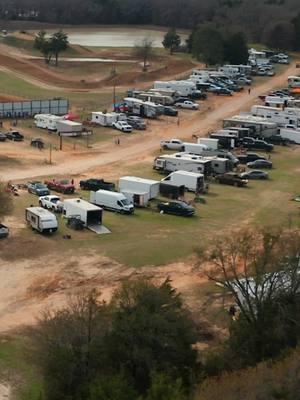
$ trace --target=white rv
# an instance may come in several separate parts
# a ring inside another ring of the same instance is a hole
[[[280,108],[282,109],[288,106],[293,106],[294,97],[288,96],[266,96],[264,102],[265,100],[265,106],[272,107]]]
[[[199,173],[190,172],[184,171],[179,171],[181,170],[173,172],[166,177],[161,180],[161,182],[166,183],[173,185],[179,186],[184,185],[187,190],[197,193],[203,192],[205,188],[204,175]]]
[[[278,130],[278,126],[277,123],[269,121],[262,117],[254,116],[250,114],[246,114],[244,115],[236,115],[232,117],[223,120],[223,126],[225,129],[229,127],[240,127],[251,128],[252,134],[257,136],[264,137],[269,137],[277,134]]]
[[[131,201],[127,199],[123,193],[115,192],[104,190],[100,190],[96,191],[90,191],[90,202],[103,208],[109,210],[121,213],[122,214],[132,214],[134,211],[134,207]]]
[[[64,200],[63,205],[63,214],[66,218],[75,217],[79,218],[83,222],[85,227],[92,227],[95,225],[100,225],[102,222],[102,214],[103,210],[99,207],[79,198],[70,199]]]
[[[206,151],[206,155],[197,155],[189,153],[177,153],[173,155],[177,158],[181,158],[188,159],[194,161],[210,161],[210,168],[211,174],[222,174],[229,171],[233,169],[234,165],[238,163],[238,160],[232,155],[233,159],[236,160],[235,163],[224,156],[228,153],[231,154],[231,153],[220,150],[218,153],[212,150],[213,151]]]
[[[199,93],[199,91],[198,91],[195,83],[191,81],[185,80],[181,80],[177,81],[175,80],[173,81],[155,81],[154,84],[154,88],[157,89],[170,89],[179,93],[183,96],[189,96],[194,94],[195,93]]]
[[[37,231],[41,233],[51,233],[55,232],[58,228],[58,223],[57,219],[55,215],[49,211],[41,207],[27,207],[25,213],[25,218],[28,224],[32,229]]]
[[[57,122],[59,121],[63,121],[64,119],[64,117],[63,116],[59,116],[48,114],[36,114],[34,117],[34,122],[37,128],[47,129],[51,131],[56,131],[57,129]]]
[[[162,105],[156,104],[152,102],[146,101],[144,101],[140,99],[129,97],[127,97],[123,99],[125,103],[133,114],[138,116],[152,118],[156,118],[160,115],[162,115],[164,111],[164,107]]]
[[[206,176],[211,175],[212,171],[211,166],[211,161],[198,156],[191,157],[184,155],[180,153],[179,154],[169,155],[168,154],[159,156],[154,160],[153,168],[156,170],[166,172],[168,173],[180,170],[204,174]]]
[[[158,196],[159,192],[159,188],[160,182],[155,180],[150,179],[146,179],[132,176],[124,176],[119,179],[119,190],[137,206],[147,206],[148,201]]]
[[[198,155],[204,157],[213,157],[226,158],[231,161],[232,165],[233,166],[237,165],[238,161],[238,160],[231,152],[222,150],[223,149],[213,149],[209,148],[205,145],[201,144],[188,143],[184,143],[184,148],[183,152],[186,154]]]
[[[107,126],[109,127],[113,125],[113,123],[117,122],[118,121],[122,121],[126,120],[126,116],[125,114],[112,112],[110,113],[96,112],[92,112],[92,115],[91,122],[103,126]]]

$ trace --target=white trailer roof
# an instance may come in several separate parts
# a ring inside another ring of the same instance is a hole
[[[82,126],[82,123],[77,122],[68,120],[62,120],[57,122],[59,123],[57,124],[61,124],[66,125],[71,127]]]
[[[148,179],[132,176],[124,176],[120,178],[120,180],[124,180],[133,182],[137,182],[141,183],[148,184],[150,185],[159,183],[160,182],[155,180],[149,179]]]
[[[70,204],[75,207],[75,206],[82,209],[89,211],[92,211],[101,209],[101,208],[97,206],[79,198],[76,198],[72,199],[68,199],[64,200],[64,204]]]
[[[182,175],[195,177],[199,177],[199,176],[203,177],[204,175],[200,173],[191,172],[179,170],[177,171],[175,171],[170,174],[171,175]]]
[[[56,216],[52,213],[49,211],[41,207],[29,207],[25,209],[31,212],[36,215],[42,218],[56,218]]]

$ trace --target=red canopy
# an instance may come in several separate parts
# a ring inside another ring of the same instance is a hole
[[[72,121],[77,120],[81,119],[80,118],[78,115],[71,113],[69,113],[65,115],[64,118],[64,119]]]

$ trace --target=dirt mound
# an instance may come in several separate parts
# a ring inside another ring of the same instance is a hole
[[[26,100],[23,98],[18,96],[14,96],[6,95],[0,93],[0,102],[4,102],[19,101]]]

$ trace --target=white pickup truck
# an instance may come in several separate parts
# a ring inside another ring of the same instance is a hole
[[[167,149],[171,150],[182,151],[184,148],[184,142],[178,139],[172,139],[168,140],[162,141],[160,143],[160,147],[163,149],[167,150]]]
[[[39,205],[44,208],[47,209],[51,210],[55,212],[62,212],[63,208],[63,204],[61,200],[58,196],[54,195],[47,195],[49,196],[45,196],[39,197]]]

